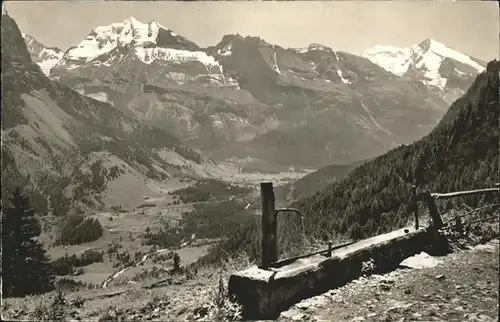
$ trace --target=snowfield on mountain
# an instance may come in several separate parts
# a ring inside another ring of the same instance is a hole
[[[386,70],[398,76],[404,76],[419,80],[423,83],[437,88],[443,94],[443,98],[448,102],[452,102],[466,91],[471,84],[474,77],[485,69],[486,63],[462,53],[449,47],[444,44],[432,39],[427,39],[420,43],[406,48],[399,48],[391,46],[378,45],[365,51],[363,56],[382,67]]]

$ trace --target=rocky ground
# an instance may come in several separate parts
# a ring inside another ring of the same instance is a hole
[[[230,272],[238,270],[249,263],[242,259],[238,259],[227,263],[227,267],[223,269],[206,268],[200,269],[194,274],[190,270],[172,274],[164,275],[163,278],[150,278],[134,283],[95,289],[84,289],[73,292],[64,292],[60,294],[56,291],[37,296],[28,296],[24,298],[9,298],[2,301],[2,320],[22,320],[104,321],[140,321],[149,320],[158,321],[175,320],[179,321],[192,320],[235,320],[239,319],[240,308],[227,300],[227,282]]]
[[[499,240],[495,239],[486,244],[473,247],[441,257],[432,258],[423,254],[411,266],[416,268],[406,268],[397,270],[383,276],[375,275],[358,279],[336,290],[332,290],[325,294],[302,301],[281,314],[279,321],[307,320],[312,321],[476,321],[498,321],[499,307],[498,303],[499,287]]]
[[[468,248],[440,257],[431,257],[423,253],[404,262],[409,268],[402,268],[385,275],[374,275],[360,278],[340,288],[300,302],[281,314],[278,321],[469,321],[497,321],[498,305],[499,240],[495,239],[487,243]],[[230,272],[249,265],[240,259],[231,263],[223,270],[208,269],[198,272],[196,276],[179,274],[160,280],[154,279],[137,284],[123,285],[104,289],[84,290],[64,294],[58,299],[56,292],[38,296],[10,299],[2,302],[2,320],[73,320],[98,321],[151,320],[155,321],[176,320],[234,320],[239,318],[239,309],[224,297],[227,280]]]

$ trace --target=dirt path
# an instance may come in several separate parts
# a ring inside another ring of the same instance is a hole
[[[435,258],[432,266],[419,269],[400,269],[385,275],[358,279],[336,290],[302,301],[281,314],[279,321],[303,320],[316,321],[498,321],[499,308],[498,304],[499,262],[498,255],[499,247],[498,238],[485,245],[480,245],[467,250]]]
[[[102,283],[102,288],[106,288],[110,282],[111,282],[119,276],[121,275],[130,269],[136,267],[142,263],[144,263],[150,256],[162,253],[162,252],[166,252],[169,250],[167,249],[160,249],[155,252],[151,254],[151,253],[143,255],[141,261],[135,263],[122,269],[111,276]]]

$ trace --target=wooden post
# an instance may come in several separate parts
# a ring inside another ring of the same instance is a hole
[[[328,241],[328,257],[332,257],[332,242],[330,241]]]
[[[412,210],[414,214],[415,220],[415,229],[418,230],[419,228],[419,227],[418,208],[416,192],[416,185],[412,185],[411,188],[411,204]]]
[[[441,228],[443,225],[442,219],[436,206],[434,198],[431,196],[430,192],[426,191],[423,195],[425,201],[429,210],[429,212],[433,222],[433,226],[436,228]]]
[[[464,236],[464,229],[463,224],[461,219],[457,214],[455,217],[455,226],[456,230],[459,234],[460,236]]]
[[[270,264],[277,261],[277,243],[276,238],[277,232],[277,228],[275,210],[275,197],[272,182],[260,182],[262,209],[262,249],[261,268],[268,268]]]

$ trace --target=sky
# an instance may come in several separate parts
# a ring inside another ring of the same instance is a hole
[[[3,2],[8,14],[16,20],[22,32],[31,35],[46,46],[56,46],[64,50],[82,41],[94,27],[122,21],[131,16],[142,22],[155,21],[203,47],[217,44],[224,35],[238,33],[243,36],[258,36],[270,43],[286,47],[306,47],[312,43],[318,43],[332,48],[360,55],[367,49],[377,45],[391,45],[403,48],[430,38],[462,52],[483,60],[488,61],[499,57],[499,10],[496,1],[463,1],[453,2],[449,1],[353,1],[255,2],[220,2],[106,1],[13,1]]]

